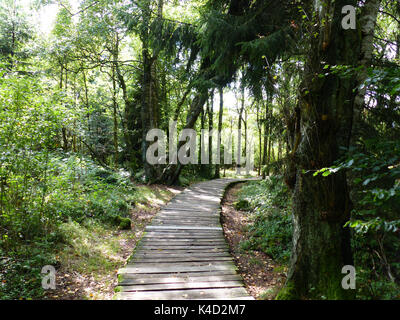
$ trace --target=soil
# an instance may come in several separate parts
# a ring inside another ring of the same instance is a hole
[[[237,199],[237,194],[244,183],[238,183],[229,188],[226,192],[222,204],[222,208],[221,221],[225,236],[230,247],[230,251],[233,257],[239,273],[243,279],[248,293],[256,299],[267,300],[274,299],[279,290],[283,286],[285,279],[285,275],[281,266],[273,261],[269,256],[262,252],[258,251],[245,251],[240,249],[240,243],[249,238],[245,228],[251,223],[250,214],[248,211],[239,211],[234,208],[234,203]]]

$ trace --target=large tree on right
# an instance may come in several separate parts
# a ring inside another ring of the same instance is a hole
[[[369,63],[368,59],[372,50],[372,39],[380,0],[367,0],[363,3],[355,0],[322,0],[308,2],[308,6],[303,7],[308,27],[308,53],[301,85],[293,145],[290,160],[291,176],[288,180],[294,190],[293,203],[294,228],[292,257],[286,285],[277,296],[278,299],[350,299],[354,297],[354,290],[342,288],[342,266],[353,264],[350,243],[350,233],[343,225],[349,220],[352,207],[345,172],[341,171],[327,176],[313,174],[320,169],[332,166],[348,148],[352,140],[354,123],[358,120],[357,115],[363,100],[362,92],[357,89],[363,80],[363,70]],[[355,29],[347,27],[348,11],[343,12],[343,8],[349,5],[354,7],[361,6]],[[344,18],[346,23],[344,28],[342,22]],[[339,70],[346,70],[345,74]]]

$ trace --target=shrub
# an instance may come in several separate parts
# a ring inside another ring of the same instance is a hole
[[[290,193],[283,181],[282,176],[270,176],[266,180],[251,182],[242,188],[238,195],[238,200],[236,203],[247,207],[251,212],[251,223],[248,228],[248,239],[241,243],[242,250],[259,250],[264,252],[274,259],[282,263],[288,262],[291,252],[292,226],[291,210],[289,204]]]

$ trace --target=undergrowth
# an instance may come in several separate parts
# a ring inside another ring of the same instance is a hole
[[[273,176],[263,180],[250,182],[243,187],[238,194],[238,200],[235,205],[249,212],[252,221],[247,230],[248,235],[247,239],[241,243],[241,249],[246,250],[258,250],[267,254],[276,261],[283,264],[287,264],[290,257],[291,251],[292,225],[289,192],[281,176]]]
[[[154,200],[166,201],[170,195],[162,192],[153,192],[151,188],[144,186],[134,186],[128,173],[122,170],[116,171],[96,165],[92,160],[72,154],[67,156],[53,152],[48,158],[47,171],[42,181],[40,190],[31,190],[29,195],[16,202],[17,185],[9,187],[7,196],[3,196],[3,214],[0,221],[0,299],[41,299],[46,294],[41,285],[42,277],[41,271],[43,266],[51,265],[57,268],[61,266],[80,272],[104,271],[109,272],[121,263],[115,256],[120,247],[118,240],[128,240],[130,232],[123,234],[117,232],[122,229],[131,229],[130,211],[136,206],[144,206]],[[116,235],[115,240],[109,235]]]

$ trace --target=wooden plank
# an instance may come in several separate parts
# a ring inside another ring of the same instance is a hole
[[[171,251],[173,252],[165,253],[164,251],[153,253],[154,252],[142,251],[136,253],[133,258],[137,257],[146,258],[146,257],[151,258],[170,258],[191,257],[195,257],[199,258],[203,257],[212,259],[214,257],[231,257],[231,255],[227,252],[223,251],[219,252],[198,252],[189,251],[177,252]]]
[[[147,232],[143,234],[142,238],[153,238],[172,239],[176,238],[178,239],[182,238],[197,239],[202,239],[200,238],[209,239],[224,239],[226,238],[222,235],[217,233],[211,233],[207,234],[201,233],[197,234],[191,233],[180,233],[182,234],[176,233],[171,234],[161,233],[151,233]]]
[[[183,192],[184,193],[172,199],[170,203],[176,203],[183,202],[189,200],[201,201],[205,201],[208,203],[215,203],[219,204],[221,200],[220,197],[213,195],[215,194],[207,193],[209,194],[192,193],[192,194]]]
[[[132,280],[155,281],[160,281],[162,278],[164,281],[168,280],[175,281],[175,279],[188,279],[200,277],[224,277],[228,275],[234,275],[238,276],[235,270],[211,270],[213,271],[206,270],[201,271],[189,272],[181,272],[159,273],[142,274],[126,273],[120,273],[122,281]]]
[[[142,237],[142,242],[149,241],[161,242],[176,241],[185,241],[183,242],[192,241],[196,242],[199,241],[221,241],[225,242],[225,239],[220,237],[211,237],[199,236],[195,237],[195,236],[174,237],[169,237],[149,236],[145,236],[147,237]]]
[[[185,204],[182,203],[178,204],[176,204],[172,203],[166,207],[169,209],[176,209],[183,210],[185,209],[189,211],[202,211],[206,210],[210,211],[219,209],[221,207],[220,204],[205,204],[199,201],[200,202],[192,202]]]
[[[161,213],[154,218],[200,218],[219,219],[222,217],[218,214],[214,214],[212,215],[208,214],[204,214],[190,213],[187,211],[188,212],[176,213],[175,212],[170,214],[168,213]]]
[[[163,257],[159,258],[149,257],[138,257],[134,259],[130,260],[130,262],[135,263],[168,263],[191,262],[212,261],[214,262],[219,261],[232,261],[231,257],[218,256],[210,257],[201,257],[191,256],[183,257],[185,256],[182,256],[178,257]]]
[[[158,214],[162,215],[166,214],[185,215],[189,216],[192,215],[202,216],[219,217],[220,215],[220,209],[213,209],[208,211],[204,210],[197,210],[193,209],[189,210],[181,209],[170,209],[166,208]]]
[[[154,224],[152,225],[160,225],[158,224],[165,225],[178,225],[182,226],[185,225],[192,226],[190,225],[199,226],[206,226],[215,227],[220,226],[220,222],[218,221],[197,220],[185,219],[174,220],[168,219],[161,219],[163,220],[158,219],[154,219],[152,223]]]
[[[173,246],[164,245],[162,246],[140,245],[140,248],[144,250],[144,249],[149,250],[180,250],[184,249],[197,250],[211,250],[218,251],[218,249],[228,250],[228,249],[227,245],[220,244],[216,245],[211,244],[207,246],[205,245],[196,245],[198,246],[193,245],[189,246],[187,245],[177,246],[179,245]]]
[[[166,216],[172,216],[183,217],[181,216],[189,217],[193,216],[194,217],[205,217],[216,218],[220,217],[220,214],[216,212],[212,213],[208,213],[193,211],[162,211],[164,212],[160,212],[157,216],[161,216],[159,217]]]
[[[153,224],[155,222],[164,222],[173,223],[176,225],[180,225],[183,223],[181,222],[187,223],[191,223],[195,225],[198,223],[207,223],[212,224],[215,226],[219,226],[220,224],[220,218],[212,218],[192,217],[157,217],[152,220]]]
[[[136,292],[143,291],[166,290],[172,290],[193,289],[197,289],[220,288],[227,288],[242,287],[244,282],[238,281],[219,281],[215,282],[209,281],[205,281],[203,282],[187,282],[160,284],[155,284],[133,285],[125,285],[121,286],[122,292]]]
[[[164,208],[163,211],[184,211],[196,213],[197,212],[211,212],[215,214],[216,210],[220,209],[220,205],[216,208],[206,208],[202,207],[201,209],[197,207],[192,206],[188,207],[178,206],[168,206]]]
[[[177,267],[202,267],[211,268],[215,266],[222,266],[226,267],[237,268],[236,267],[232,261],[222,262],[212,262],[207,261],[205,262],[184,262],[177,264],[176,263]],[[171,264],[169,263],[159,263],[151,265],[144,263],[139,262],[137,263],[131,263],[131,262],[126,265],[125,269],[130,270],[130,269],[139,270],[143,268],[149,268],[160,269],[165,268],[165,270],[170,269],[173,271],[171,272],[176,272],[180,271],[178,269],[175,271],[171,269],[171,268],[175,267]],[[226,268],[224,268],[220,270],[226,270]]]
[[[199,244],[203,245],[214,244],[224,244],[226,243],[225,239],[209,239],[205,238],[193,239],[187,239],[183,238],[177,239],[178,238],[170,239],[164,239],[144,238],[146,239],[142,239],[141,244],[145,245],[149,245],[153,246],[158,245],[166,245],[164,244],[173,245],[194,245]]]
[[[206,230],[208,229],[202,230],[182,229],[170,229],[163,228],[155,230],[148,229],[150,230],[145,231],[144,235],[154,233],[166,235],[171,234],[177,234],[184,235],[188,234],[197,235],[220,235],[224,236],[222,230]]]
[[[236,270],[236,267],[234,265],[222,263],[205,265],[184,265],[184,263],[179,263],[177,264],[163,264],[161,267],[161,264],[154,265],[152,266],[147,264],[143,264],[131,266],[127,266],[124,268],[119,270],[119,274],[124,274],[128,273],[135,274],[161,273],[182,272],[212,271],[223,270]]]
[[[178,219],[174,218],[157,218],[153,219],[152,224],[152,226],[156,226],[154,224],[155,222],[160,223],[169,223],[169,224],[181,227],[185,224],[189,227],[191,226],[186,224],[190,224],[195,227],[199,224],[205,224],[203,223],[210,224],[209,228],[216,228],[221,227],[220,219],[206,219],[196,218],[182,217]],[[196,230],[196,234],[198,234],[202,231],[198,229],[199,233]],[[180,229],[184,231],[186,229]],[[188,232],[191,229],[187,229]]]
[[[214,223],[200,222],[196,222],[192,221],[188,222],[183,221],[175,222],[177,221],[170,222],[166,221],[164,222],[155,222],[154,221],[153,226],[161,226],[180,227],[191,227],[189,228],[198,227],[215,227],[218,225]]]
[[[174,226],[148,226],[147,225],[146,230],[159,230],[163,229],[176,230],[222,230],[222,227],[210,227],[192,226],[181,226],[178,225]]]
[[[174,245],[169,245],[168,241],[163,242],[159,242],[156,244],[151,242],[145,241],[147,242],[141,241],[137,247],[137,249],[144,249],[149,250],[147,249],[162,250],[168,250],[170,247],[170,250],[175,250],[179,249],[180,250],[184,249],[195,250],[204,249],[208,250],[213,249],[228,249],[227,243],[226,242],[216,243],[215,244],[211,243],[184,243],[180,244],[178,243]]]
[[[130,259],[128,263],[135,263],[141,261],[152,261],[156,262],[160,260],[161,263],[162,261],[169,262],[173,260],[171,259],[176,259],[175,261],[187,260],[190,261],[218,261],[222,259],[229,261],[232,261],[232,257],[225,255],[221,255],[211,256],[207,257],[206,255],[202,256],[194,255],[178,255],[168,256],[164,255],[158,256],[148,256],[138,255],[136,258],[136,256]],[[208,258],[210,260],[205,260]],[[192,259],[194,260],[189,260]]]
[[[219,206],[220,204],[220,200],[221,199],[213,197],[211,199],[209,195],[201,195],[197,196],[190,196],[182,197],[181,199],[173,200],[170,202],[168,206],[170,206],[175,205],[173,206],[180,205],[187,206],[190,204],[198,204],[202,206],[208,206],[212,207]],[[207,198],[209,199],[204,199]]]
[[[169,246],[168,244],[164,243],[156,246],[149,244],[143,244],[139,245],[136,251],[137,253],[141,253],[145,252],[152,253],[161,252],[166,254],[169,253],[175,253],[175,254],[187,252],[212,253],[224,252],[228,252],[229,249],[226,243],[207,244],[203,243],[197,244],[177,244]]]
[[[181,248],[177,247],[171,248],[170,250],[168,246],[158,247],[146,246],[145,250],[143,249],[145,248],[140,248],[140,244],[137,248],[136,252],[144,252],[144,251],[151,253],[155,253],[159,252],[166,253],[171,253],[192,252],[212,253],[215,252],[228,252],[230,251],[226,249],[229,249],[226,245],[222,246],[209,247],[209,246],[194,247],[190,247],[182,246]]]
[[[228,251],[223,248],[211,248],[207,247],[209,248],[203,250],[190,248],[176,249],[172,250],[166,249],[161,249],[137,250],[136,254],[133,256],[146,254],[147,255],[173,255],[190,254],[194,255],[203,254],[207,255],[212,256],[212,254],[219,254],[223,253],[229,255]]]
[[[152,224],[155,226],[162,225],[177,226],[184,227],[182,226],[207,227],[216,227],[220,225],[220,223],[218,222],[203,221],[197,220],[197,221],[181,219],[182,220],[154,220]]]
[[[157,242],[162,241],[191,241],[203,241],[207,240],[214,241],[225,241],[225,238],[223,237],[218,236],[208,237],[205,235],[200,235],[196,236],[190,235],[176,236],[172,236],[146,235],[142,237],[142,241],[153,241]]]
[[[180,239],[178,238],[186,238],[193,239],[202,238],[215,239],[213,238],[223,239],[224,237],[222,233],[193,233],[195,232],[187,233],[181,233],[177,232],[173,233],[155,232],[149,232],[144,234],[143,238],[161,238],[165,239],[174,238]]]
[[[119,292],[118,298],[122,300],[141,300],[145,299],[154,300],[183,300],[196,299],[228,299],[243,298],[247,297],[251,299],[248,294],[244,288],[218,288],[214,289],[206,289],[200,290],[196,289],[188,290],[179,290],[157,291],[133,292]]]
[[[169,274],[163,277],[162,276],[149,278],[150,277],[141,277],[143,276],[132,278],[126,278],[121,281],[118,285],[124,286],[125,285],[132,285],[155,284],[180,283],[197,282],[209,281],[213,282],[222,281],[238,281],[242,282],[242,278],[236,274],[222,274],[218,276],[203,276],[196,272],[195,276],[188,276],[184,274],[180,274],[179,276],[173,276]]]

